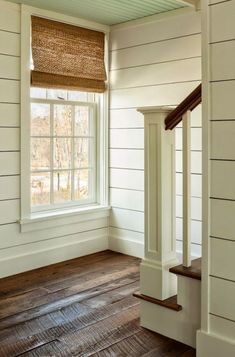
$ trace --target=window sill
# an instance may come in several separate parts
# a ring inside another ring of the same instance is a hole
[[[21,228],[21,232],[27,232],[52,228],[54,227],[63,226],[67,224],[71,224],[93,220],[101,218],[109,217],[110,211],[110,206],[94,205],[83,207],[79,207],[66,209],[47,212],[42,212],[32,213],[29,218],[25,218],[19,221]]]

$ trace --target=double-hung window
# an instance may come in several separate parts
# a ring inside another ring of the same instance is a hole
[[[21,224],[28,223],[32,220],[42,219],[46,220],[58,215],[80,211],[85,213],[87,208],[107,207],[107,106],[105,60],[105,46],[108,27],[101,25],[98,30],[94,29],[94,24],[84,21],[85,27],[80,27],[74,18],[68,17],[37,9],[35,14],[32,8],[22,7],[22,79],[21,87],[22,91],[21,112],[21,164],[22,168],[21,185],[22,198],[21,203]]]
[[[97,180],[96,173],[96,121],[97,105],[94,94],[84,92],[38,88],[31,88],[31,169],[31,203],[32,211],[50,210],[64,206],[87,204],[96,202],[96,184]]]

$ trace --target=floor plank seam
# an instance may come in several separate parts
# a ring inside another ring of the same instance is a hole
[[[92,287],[92,289],[88,289],[83,291],[80,293],[78,293],[70,295],[64,299],[68,298],[73,297],[74,297],[79,294],[84,293],[84,294],[88,292],[93,289]],[[18,315],[19,314],[14,314],[10,315],[5,318],[0,318],[0,325],[2,320],[3,321],[5,319],[11,318]],[[22,311],[24,312],[28,312],[36,308],[34,306],[34,308],[26,309]],[[44,304],[40,305],[40,307],[44,307],[54,303],[52,302],[48,304]],[[60,307],[59,309],[53,310],[52,310],[49,312],[60,311],[61,309]],[[97,285],[97,287],[101,287],[107,284],[100,284],[102,285]],[[101,294],[94,294],[94,296],[98,296],[102,294],[103,292],[99,293]],[[116,289],[119,289],[117,288],[119,287],[108,290],[108,291],[112,291]],[[121,280],[122,279],[117,279],[117,280],[110,281],[113,282]],[[80,300],[76,301],[82,303],[83,300]],[[124,284],[121,286],[125,286],[129,284],[128,282],[127,284]],[[133,281],[136,282],[139,280],[137,279]],[[0,326],[0,330],[1,332],[1,328]],[[30,318],[29,320],[26,321],[30,321]],[[46,312],[45,316],[47,314]],[[41,315],[39,316],[44,316],[42,315]],[[38,308],[38,306],[36,307],[37,308]]]

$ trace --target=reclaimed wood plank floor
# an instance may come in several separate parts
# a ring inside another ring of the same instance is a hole
[[[29,357],[68,356],[119,357],[135,357],[139,356],[148,357],[178,357],[191,357],[196,356],[195,351],[189,347],[140,327],[139,322],[139,300],[133,297],[133,293],[139,291],[139,259],[109,251],[99,253],[42,268],[0,280],[0,357],[15,357],[20,356]]]

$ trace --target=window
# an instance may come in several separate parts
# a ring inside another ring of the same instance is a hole
[[[78,205],[92,203],[96,202],[96,109],[95,94],[84,92],[38,88],[31,88],[31,190],[31,203],[32,211],[37,211],[49,209],[53,209],[74,204]]]
[[[109,27],[84,20],[22,5],[21,20],[22,25],[21,40],[21,221],[21,231],[30,231],[36,229],[42,229],[42,220],[44,229],[55,226],[59,223],[68,224],[105,215],[108,210],[108,98],[108,94],[106,90],[106,74],[108,51],[107,47]]]

